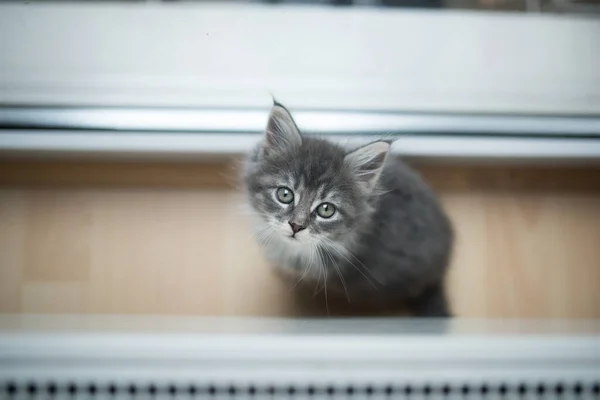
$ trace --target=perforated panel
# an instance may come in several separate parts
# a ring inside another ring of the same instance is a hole
[[[408,382],[391,382],[386,385],[374,385],[366,383],[360,383],[344,386],[325,386],[313,385],[309,383],[280,386],[270,385],[218,385],[202,382],[191,382],[187,385],[142,383],[133,381],[128,384],[121,384],[91,381],[83,383],[53,381],[43,382],[23,382],[11,381],[3,382],[0,394],[9,399],[24,396],[46,398],[86,397],[90,399],[103,398],[107,396],[113,397],[137,399],[155,398],[159,399],[170,398],[187,399],[210,396],[240,398],[268,396],[274,398],[312,398],[326,396],[339,398],[386,397],[420,398],[425,397],[435,399],[459,396],[463,397],[467,396],[484,399],[490,398],[522,396],[538,399],[579,396],[596,398],[600,397],[600,380],[593,382],[570,381],[566,382],[524,382],[517,384],[509,384],[498,382],[466,382],[452,385],[433,381],[429,384],[412,384]]]

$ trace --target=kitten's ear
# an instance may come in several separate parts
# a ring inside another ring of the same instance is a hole
[[[344,160],[347,166],[351,168],[359,182],[362,188],[365,192],[369,192],[375,187],[389,153],[390,147],[390,143],[383,141],[378,141],[359,148],[346,155]]]
[[[289,111],[282,105],[275,101],[270,113],[265,135],[263,146],[263,150],[264,154],[281,153],[298,146],[302,145],[302,137],[298,128]]]

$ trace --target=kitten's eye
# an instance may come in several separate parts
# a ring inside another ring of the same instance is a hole
[[[279,187],[276,192],[276,196],[277,198],[281,203],[288,204],[292,203],[294,200],[294,195],[292,191],[289,188],[285,187]]]
[[[317,208],[317,213],[320,217],[325,218],[330,218],[335,214],[336,210],[335,206],[333,204],[329,203],[321,203]]]

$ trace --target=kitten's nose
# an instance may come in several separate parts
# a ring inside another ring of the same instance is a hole
[[[302,230],[304,230],[306,227],[295,223],[290,221],[289,220],[289,225],[290,225],[293,232],[293,234],[295,234]]]

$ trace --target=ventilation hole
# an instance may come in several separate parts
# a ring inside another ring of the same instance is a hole
[[[307,391],[308,394],[312,396],[313,395],[315,394],[315,388],[312,386],[308,386]]]
[[[480,388],[480,393],[485,396],[486,395],[489,393],[489,386],[486,384],[482,384]]]
[[[577,382],[574,386],[573,389],[576,394],[579,395],[582,393],[583,389],[583,387],[581,383]]]
[[[461,389],[462,394],[464,395],[468,395],[470,392],[471,391],[469,386],[467,385],[463,385]]]
[[[209,394],[214,395],[216,392],[216,387],[214,385],[210,385],[208,388],[208,390]]]
[[[335,394],[335,388],[332,386],[328,386],[326,390],[326,393],[331,396]]]
[[[293,396],[296,392],[296,390],[294,386],[289,386],[287,390],[288,394],[291,396]]]
[[[156,394],[157,390],[156,386],[153,384],[151,384],[148,388],[148,392],[152,395],[154,396]]]
[[[97,389],[96,385],[92,383],[93,384],[89,384],[87,390],[89,394],[93,396],[97,393]]]
[[[390,385],[389,385],[385,387],[384,392],[387,396],[388,396],[392,395],[394,391],[392,386]]]
[[[442,393],[447,396],[448,395],[451,393],[451,387],[447,384],[446,384],[442,386]]]
[[[267,393],[270,395],[274,395],[276,391],[274,386],[269,386],[267,389]]]
[[[411,395],[413,393],[413,389],[411,385],[408,385],[404,387],[404,390],[403,390],[406,395]]]
[[[346,389],[346,393],[350,396],[352,396],[354,394],[355,390],[353,386],[348,386]]]
[[[197,389],[195,385],[189,385],[188,388],[188,393],[193,396],[194,395],[197,393]]]
[[[177,388],[176,386],[171,384],[172,385],[169,385],[167,389],[168,393],[172,396],[175,396],[177,393]]]
[[[77,394],[77,389],[78,389],[75,383],[69,383],[67,386],[67,391],[70,395],[75,396],[73,395]]]
[[[135,396],[137,392],[137,387],[134,385],[132,384],[127,387],[127,391],[131,396]]]
[[[37,392],[37,386],[33,383],[29,383],[26,388],[27,392],[30,396],[34,396]]]
[[[521,395],[523,395],[527,393],[527,386],[525,384],[521,383],[518,387],[518,393]]]
[[[256,394],[256,390],[255,386],[250,386],[248,389],[248,393],[251,395],[255,395]]]
[[[427,384],[423,387],[423,393],[426,395],[430,395],[432,391],[431,385]]]
[[[374,391],[373,387],[369,385],[370,386],[367,386],[365,390],[367,394],[368,395],[372,395]]]
[[[556,384],[556,385],[554,390],[556,394],[561,395],[564,393],[564,388],[563,384],[560,383]]]
[[[599,395],[600,393],[600,384],[599,382],[595,382],[592,387],[592,391],[594,395]]]
[[[498,390],[499,394],[503,396],[508,392],[508,388],[506,384],[503,383],[499,385]]]
[[[538,395],[542,395],[546,392],[546,388],[544,384],[540,383],[539,385],[538,383],[536,390]]]
[[[49,382],[47,385],[46,390],[50,396],[54,396],[55,395],[57,391],[57,387],[55,383],[53,382]]]
[[[237,392],[236,388],[234,386],[230,386],[228,389],[228,393],[232,396],[235,396]]]

